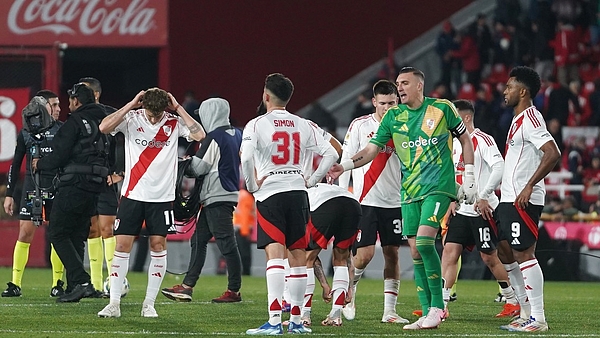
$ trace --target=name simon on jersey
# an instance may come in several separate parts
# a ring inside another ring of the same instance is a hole
[[[290,120],[274,120],[273,122],[275,127],[293,127],[295,126],[294,121]]]
[[[414,140],[406,141],[401,143],[401,147],[406,149],[408,148],[423,147],[431,145],[435,145],[438,144],[438,138],[434,137],[430,139],[426,139],[420,138],[418,140],[412,141]]]
[[[136,144],[151,148],[162,148],[170,145],[170,140],[164,141],[158,141],[154,139],[149,140],[141,139],[135,139]]]

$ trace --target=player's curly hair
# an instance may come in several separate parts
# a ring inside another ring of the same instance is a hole
[[[536,71],[529,67],[523,66],[517,66],[510,71],[509,77],[514,77],[518,83],[519,82],[525,86],[529,91],[531,98],[535,97],[539,91],[541,87],[541,80],[539,75]]]
[[[155,114],[159,114],[165,111],[165,109],[170,105],[170,99],[166,91],[159,88],[155,87],[149,89],[145,91],[143,98],[143,107],[151,112]]]

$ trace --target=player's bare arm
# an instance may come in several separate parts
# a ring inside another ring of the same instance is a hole
[[[554,141],[548,141],[539,149],[544,153],[541,160],[540,164],[523,189],[516,198],[515,204],[518,208],[525,209],[527,206],[535,185],[541,180],[545,178],[549,172],[553,169],[560,158],[561,154],[559,149]]]
[[[190,136],[193,140],[198,141],[202,140],[206,135],[205,131],[199,123],[191,117],[187,111],[182,107],[171,93],[167,93],[170,99],[170,103],[168,107],[170,109],[177,113],[183,120],[186,126],[190,132]]]
[[[123,120],[124,116],[131,110],[141,107],[142,103],[143,96],[146,91],[142,90],[129,102],[124,106],[113,113],[104,118],[100,124],[99,129],[102,133],[107,134],[111,133]]]
[[[320,260],[318,256],[313,264],[314,272],[315,276],[319,282],[322,288],[322,297],[325,302],[328,303],[332,300],[332,291],[330,286],[325,275],[321,260]]]
[[[334,164],[329,171],[327,175],[329,181],[333,181],[337,178],[345,171],[360,167],[372,161],[377,155],[381,148],[374,144],[370,143],[361,150],[349,160],[347,160],[339,164]]]

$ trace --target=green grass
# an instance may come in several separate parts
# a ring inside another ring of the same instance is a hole
[[[243,302],[236,304],[213,304],[209,301],[223,292],[226,286],[226,276],[202,276],[194,292],[194,300],[190,303],[175,303],[159,294],[155,305],[160,317],[155,319],[140,317],[141,303],[145,295],[146,273],[129,273],[127,277],[131,285],[131,291],[121,304],[122,318],[98,318],[96,314],[109,301],[105,299],[85,299],[75,304],[57,304],[49,295],[51,276],[50,270],[29,268],[25,272],[22,298],[0,298],[0,337],[80,337],[84,336],[107,337],[123,336],[130,337],[147,336],[162,337],[195,336],[243,336],[246,329],[261,326],[267,318],[266,299],[266,286],[264,278],[244,277],[242,290]],[[450,318],[437,330],[406,332],[398,325],[380,323],[383,307],[383,281],[373,279],[365,279],[360,282],[357,295],[357,315],[354,321],[344,321],[342,327],[321,327],[320,323],[331,307],[320,299],[321,290],[317,285],[312,314],[314,336],[350,336],[367,337],[398,336],[479,337],[514,336],[523,335],[499,330],[499,326],[505,324],[508,320],[493,318],[501,309],[501,305],[492,301],[498,289],[494,281],[458,281],[458,301],[450,304]],[[545,287],[545,305],[550,331],[536,335],[546,337],[600,337],[600,319],[596,317],[600,302],[600,283],[546,282]],[[412,281],[402,281],[397,308],[399,315],[412,319],[411,312],[419,307]],[[163,283],[163,288],[180,282],[181,277],[167,275]],[[11,272],[9,268],[0,268],[0,276],[7,282],[10,278]]]

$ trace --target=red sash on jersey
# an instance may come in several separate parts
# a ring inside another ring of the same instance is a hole
[[[392,154],[392,153],[385,152],[381,153],[380,151],[372,162],[368,170],[364,176],[364,184],[361,195],[358,202],[361,202],[374,185],[378,178],[381,174],[385,167],[388,160]],[[389,140],[385,146],[394,147],[393,141]]]
[[[155,147],[146,147],[140,155],[138,162],[132,167],[128,186],[124,196],[127,197],[134,188],[158,154],[163,148]],[[158,142],[162,142],[166,143],[169,137],[165,132],[165,126],[168,126],[172,133],[174,130],[178,121],[177,119],[173,119],[165,122],[165,123],[158,131],[154,138]]]

